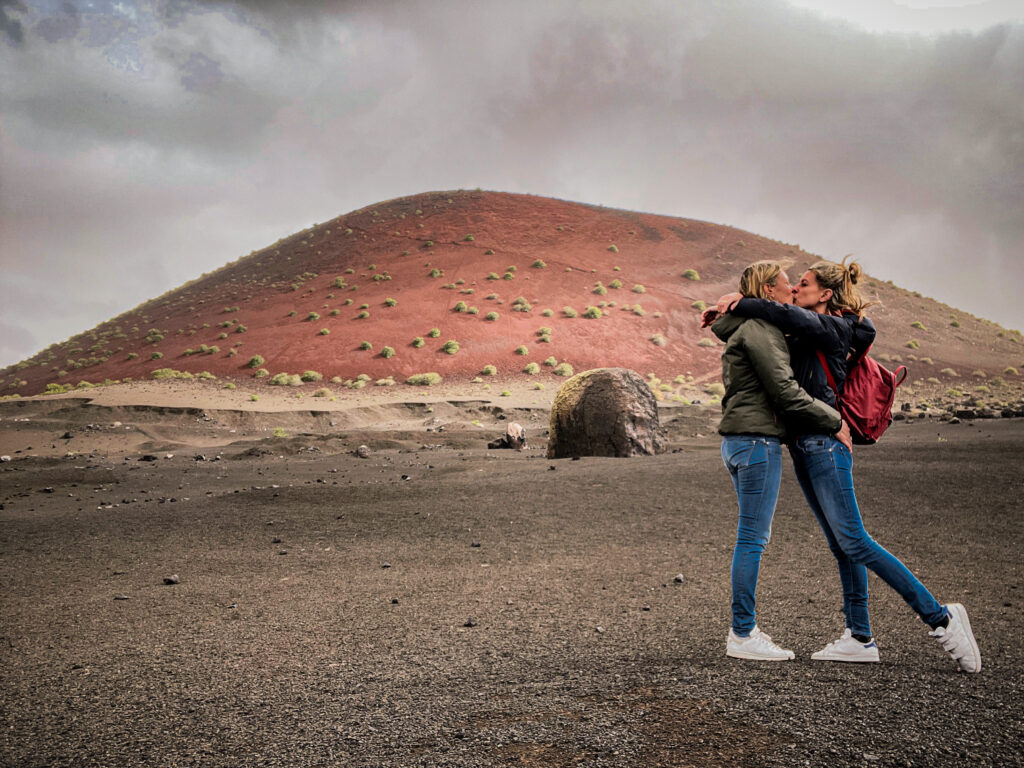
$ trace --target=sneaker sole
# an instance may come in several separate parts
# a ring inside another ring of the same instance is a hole
[[[738,651],[727,650],[726,654],[728,657],[745,660],[768,661],[790,661],[794,659],[794,656],[773,656],[769,657]]]
[[[834,655],[831,654],[827,655],[812,654],[811,659],[815,661],[827,661],[853,663],[880,663],[879,657],[869,658],[857,658],[848,656]]]
[[[969,619],[966,610],[962,604],[953,603],[946,605],[947,609],[956,614],[957,619],[961,622],[972,649],[974,656],[977,661],[977,667],[972,673],[980,672],[982,668],[981,654],[971,627]],[[961,670],[966,672],[969,670],[964,670],[958,658],[957,662]]]

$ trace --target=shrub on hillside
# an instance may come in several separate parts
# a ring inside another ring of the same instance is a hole
[[[395,351],[393,347],[388,346],[384,346],[381,351],[381,356],[387,359],[389,359],[395,355]]]
[[[442,377],[437,372],[428,372],[426,373],[414,374],[407,379],[406,383],[411,385],[426,386],[431,386],[439,383],[442,381]]]
[[[321,373],[316,371],[308,370],[302,373],[300,377],[301,381],[306,382],[314,382],[321,381],[323,377]]]
[[[700,277],[697,271],[693,269],[686,269],[682,274],[682,278],[693,281],[699,281]]]
[[[568,363],[563,362],[555,367],[553,373],[556,375],[564,377],[571,377],[574,372],[572,366]]]
[[[452,355],[456,354],[459,350],[460,346],[456,340],[448,340],[442,345],[441,350],[448,354]]]

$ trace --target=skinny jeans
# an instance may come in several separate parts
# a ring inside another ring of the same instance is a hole
[[[722,459],[729,472],[737,495],[739,510],[736,541],[731,565],[732,609],[732,631],[739,637],[749,636],[756,623],[756,588],[762,554],[770,538],[772,521],[777,502],[782,470],[782,450],[779,438],[757,435],[725,435],[722,442]]]
[[[868,612],[868,592],[866,568],[870,569],[901,596],[923,621],[933,627],[938,625],[945,616],[945,610],[925,587],[902,562],[873,540],[864,527],[855,494],[852,473],[852,453],[834,437],[823,435],[811,435],[796,439],[789,447],[797,478],[804,495],[824,534],[837,563],[843,591],[843,608],[847,627],[855,634],[872,636]]]

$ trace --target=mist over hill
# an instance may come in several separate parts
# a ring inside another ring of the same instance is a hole
[[[267,382],[276,374],[315,373],[324,380],[391,379],[401,384],[416,373],[435,372],[446,379],[472,379],[485,370],[498,377],[550,377],[599,366],[623,366],[667,380],[709,381],[720,374],[720,344],[698,324],[701,306],[734,289],[743,266],[760,258],[789,262],[791,278],[819,258],[792,245],[709,222],[612,209],[540,197],[477,190],[425,193],[378,203],[302,230],[0,371],[0,396],[26,395],[128,379],[148,379],[161,370]],[[912,378],[955,379],[970,371],[997,374],[1024,361],[1020,334],[868,275],[862,288],[880,303],[869,311],[879,330],[874,355],[909,365]]]

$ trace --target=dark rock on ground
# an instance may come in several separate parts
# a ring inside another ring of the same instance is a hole
[[[627,457],[658,454],[665,448],[665,439],[659,420],[657,402],[653,393],[639,373],[623,368],[602,368],[580,373],[567,380],[556,395],[551,412],[547,458],[561,458],[589,456]]]

